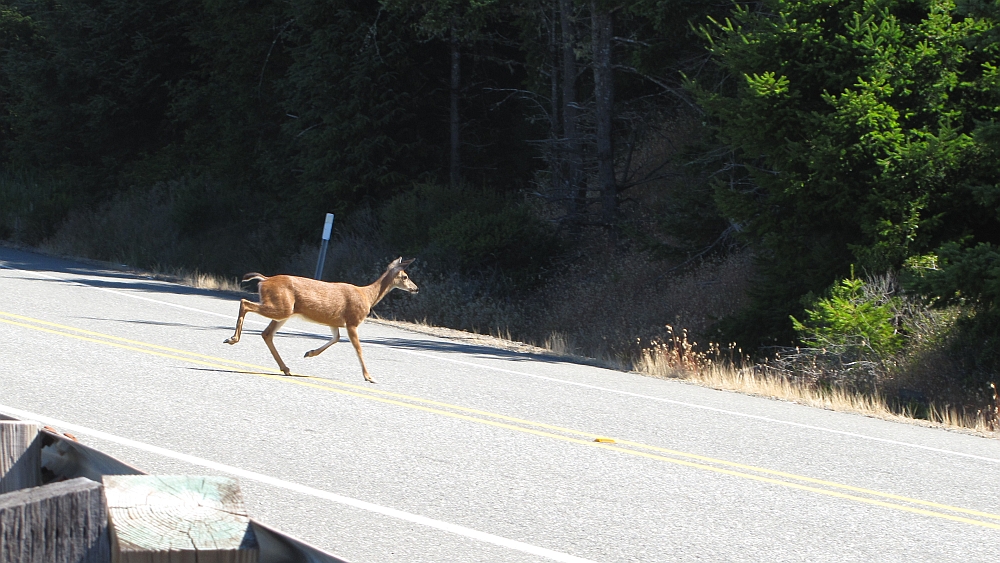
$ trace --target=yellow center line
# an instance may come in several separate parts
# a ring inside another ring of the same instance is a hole
[[[580,431],[456,405],[310,376],[302,376],[309,381],[284,376],[275,370],[256,365],[114,336],[0,311],[0,322],[12,325],[114,347],[216,368],[231,369],[235,366],[257,370],[249,373],[255,376],[402,407],[471,422],[604,449],[674,464],[869,504],[1000,530],[1000,524],[972,519],[811,486],[750,473],[746,471],[903,502],[985,518],[1000,520],[998,515],[808,477],[625,440],[616,440],[615,444],[592,441],[602,435]],[[638,448],[669,455],[673,457],[629,449]],[[742,470],[724,469],[718,465]],[[478,417],[452,411],[474,414]],[[688,461],[677,457],[703,462]],[[575,438],[564,434],[584,437]],[[483,416],[497,420],[486,420]]]
[[[222,361],[230,364],[278,373],[277,371],[252,364],[236,361],[158,345],[115,336],[42,320],[6,312],[0,311],[0,317],[7,317],[29,323],[61,329],[92,336],[107,340],[125,343],[157,350],[161,350],[178,354],[215,361]]]

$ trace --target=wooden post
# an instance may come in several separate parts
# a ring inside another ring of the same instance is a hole
[[[258,563],[259,548],[244,507],[238,482],[230,477],[200,476],[108,475],[103,477],[108,504],[112,563]]]
[[[0,563],[107,563],[111,560],[107,529],[107,513],[101,484],[85,478],[71,480],[18,491],[0,495]]]
[[[0,494],[40,485],[41,474],[40,461],[41,442],[38,438],[39,428],[38,424],[34,422],[0,420]]]

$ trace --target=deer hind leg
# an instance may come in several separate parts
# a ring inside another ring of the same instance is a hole
[[[262,331],[261,335],[277,363],[281,371],[287,376],[291,375],[290,370],[284,363],[278,353],[273,343],[273,337],[277,330],[281,328],[287,319],[281,320],[272,320],[270,324]]]
[[[259,308],[258,304],[245,299],[241,299],[240,307],[235,331],[234,335],[230,338],[224,341],[224,343],[232,345],[237,343],[240,340],[245,316],[247,312],[258,312]]]
[[[314,357],[320,354],[335,343],[339,342],[340,338],[339,327],[331,327],[333,332],[333,338],[328,342],[324,345],[319,348],[313,350],[307,351],[304,355],[305,358]]]
[[[351,342],[354,347],[361,365],[365,380],[371,383],[376,383],[371,377],[365,365],[359,339],[357,331],[357,327],[352,327],[348,326],[347,329],[348,336]]]

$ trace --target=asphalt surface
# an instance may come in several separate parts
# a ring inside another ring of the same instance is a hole
[[[326,327],[291,320],[274,341],[296,377],[282,377],[258,334],[267,321],[250,313],[240,344],[229,346],[239,305],[236,297],[0,247],[0,412],[41,420],[77,435],[83,442],[153,474],[236,474],[252,517],[352,562],[706,561],[993,561],[1000,557],[1000,441],[808,407],[453,341],[368,322],[359,328],[366,361],[378,385],[366,384],[347,337],[315,359],[301,356],[330,338]]]

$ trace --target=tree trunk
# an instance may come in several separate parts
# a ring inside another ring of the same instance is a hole
[[[559,49],[557,31],[555,23],[556,12],[558,11],[557,2],[552,2],[552,23],[549,27],[549,55],[551,63],[550,74],[550,139],[552,143],[550,147],[550,158],[551,188],[553,195],[558,195],[562,189],[562,151],[559,136],[561,132],[559,90]]]
[[[566,196],[570,202],[569,210],[573,223],[578,225],[586,210],[586,190],[583,184],[582,173],[582,153],[578,127],[578,111],[576,89],[577,66],[575,48],[575,37],[572,18],[573,0],[559,0],[560,8],[560,21],[562,40],[562,83],[563,132],[566,154]]]
[[[596,132],[596,145],[598,165],[598,180],[601,196],[603,222],[608,226],[613,238],[615,231],[614,227],[617,211],[617,195],[614,169],[612,135],[614,92],[611,55],[611,41],[613,33],[612,15],[600,0],[591,0],[593,61]]]
[[[460,141],[460,122],[458,105],[460,92],[460,54],[459,43],[456,30],[452,26],[450,39],[451,55],[450,106],[450,183],[453,188],[461,184],[461,169],[459,145]]]

